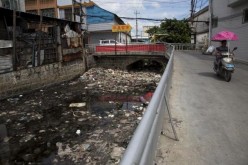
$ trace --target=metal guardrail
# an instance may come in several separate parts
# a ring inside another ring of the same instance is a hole
[[[157,147],[158,140],[162,130],[163,119],[167,108],[167,104],[166,99],[168,95],[168,92],[170,88],[171,79],[173,67],[174,53],[174,46],[168,44],[167,49],[170,58],[164,73],[161,79],[157,88],[156,89],[151,101],[148,106],[146,111],[140,123],[136,129],[134,134],[123,156],[120,165],[149,165],[153,164]]]
[[[203,44],[198,44],[184,43],[171,43],[173,46],[174,44],[175,50],[198,50],[207,49],[205,47],[207,46]]]

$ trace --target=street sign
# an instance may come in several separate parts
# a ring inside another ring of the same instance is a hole
[[[127,25],[113,25],[112,28],[112,32],[130,32],[132,28],[129,24],[125,24]]]

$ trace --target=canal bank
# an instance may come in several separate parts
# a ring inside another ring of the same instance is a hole
[[[114,164],[119,162],[121,156],[130,140],[134,130],[142,118],[143,114],[146,109],[146,103],[142,100],[145,99],[148,103],[151,96],[146,93],[152,93],[155,89],[162,75],[152,72],[147,72],[141,71],[137,72],[98,68],[94,68],[83,74],[80,78],[53,86],[40,89],[32,93],[20,95],[1,101],[0,114],[1,134],[1,148],[0,155],[1,163],[18,163],[69,164],[92,164],[101,162],[103,164]]]

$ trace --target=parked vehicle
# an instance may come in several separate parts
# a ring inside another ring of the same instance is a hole
[[[235,68],[234,61],[233,63],[234,54],[233,52],[238,49],[237,48],[236,46],[233,50],[234,51],[228,52],[222,52],[221,54],[221,58],[217,66],[216,62],[214,62],[214,70],[218,76],[220,76],[224,77],[224,78],[228,83],[231,79],[233,71],[234,73]]]
[[[116,45],[114,44],[119,45],[125,45],[123,44],[118,42],[112,39],[108,40],[100,40],[100,45]]]

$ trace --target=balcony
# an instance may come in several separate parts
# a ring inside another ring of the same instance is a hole
[[[247,2],[247,0],[229,0],[228,5],[228,7],[232,7],[233,8],[241,5]]]

